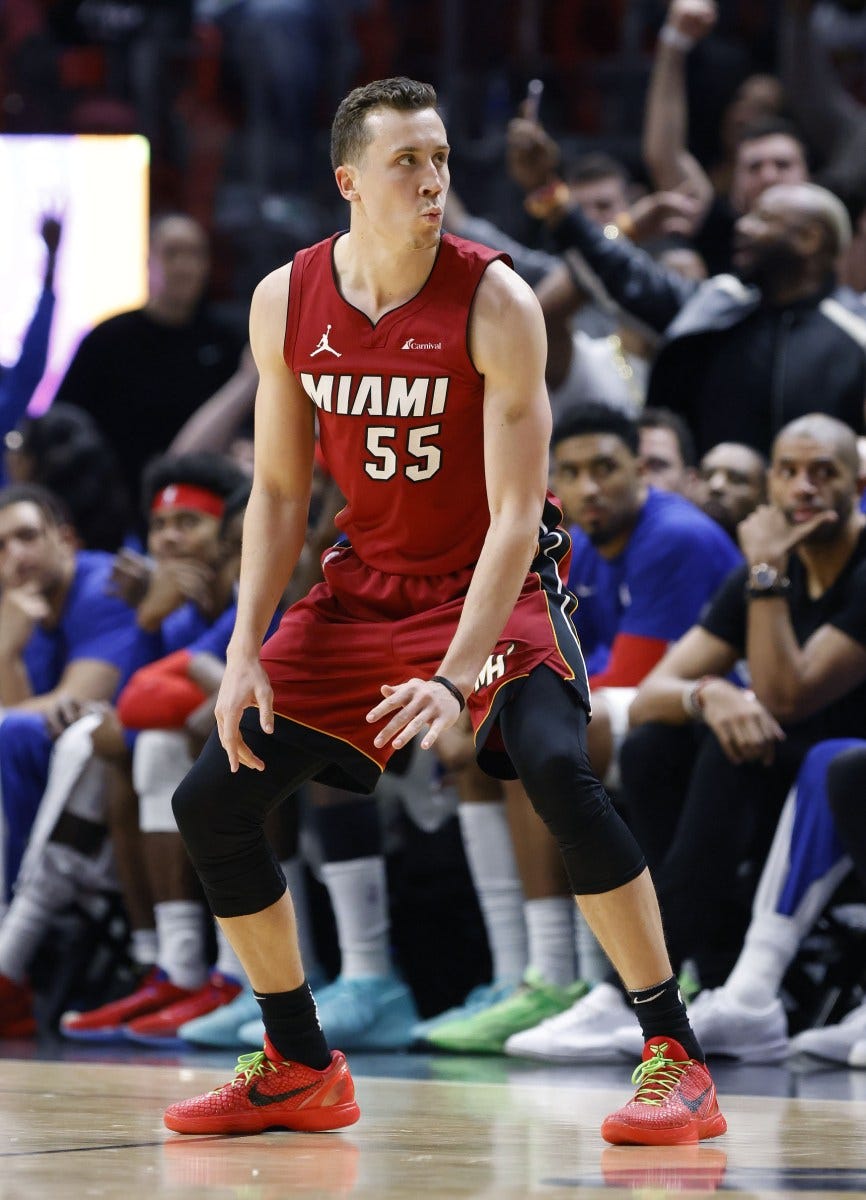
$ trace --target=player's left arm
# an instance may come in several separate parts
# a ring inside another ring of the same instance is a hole
[[[490,523],[453,640],[436,673],[446,678],[468,697],[515,604],[537,547],[540,520],[546,491],[552,417],[544,381],[546,341],[542,311],[531,289],[505,265],[497,261],[488,268],[477,293],[470,328],[470,351],[475,365],[484,378],[484,436],[483,455]],[[386,698],[367,716],[373,722],[393,713],[375,741],[380,747],[391,740],[398,749],[428,725],[422,746],[427,749],[458,718],[459,704],[446,689],[430,681],[411,680],[397,688],[383,687]]]

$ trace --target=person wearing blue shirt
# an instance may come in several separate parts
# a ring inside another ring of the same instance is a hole
[[[109,701],[144,664],[185,649],[220,654],[228,640],[235,609],[233,598],[239,552],[239,532],[234,542],[221,532],[226,500],[245,479],[240,471],[220,456],[200,454],[158,460],[150,474],[148,559],[125,549],[118,556],[78,554],[82,563],[100,562],[100,570],[72,583],[69,620],[62,624],[76,653],[86,655],[112,645],[111,631],[103,618],[106,606],[123,611],[126,631],[124,666],[96,715],[76,721],[82,706],[67,704],[49,729],[42,714],[12,711],[7,715],[9,739],[5,753],[0,749],[6,798],[19,797],[18,806],[39,813],[10,909],[0,923],[0,1037],[35,1032],[32,995],[25,975],[49,918],[82,889],[112,887],[115,866],[121,877],[133,936],[132,952],[137,961],[153,963],[153,904],[141,849],[137,810],[127,815],[124,796],[132,795],[129,752],[135,733],[123,730]],[[32,681],[49,686],[56,674],[63,633],[53,641],[47,632],[38,628],[26,650]],[[22,547],[10,536],[10,557],[19,563],[21,587],[31,582]],[[54,750],[53,734],[70,721],[75,721]],[[0,568],[3,562],[3,511],[0,507]],[[25,739],[18,739],[22,717],[28,722]],[[106,837],[106,812],[111,814],[111,840]],[[246,492],[236,503],[242,513]],[[0,746],[7,726],[0,724]],[[26,542],[26,528],[17,540]]]
[[[110,700],[130,674],[136,638],[133,615],[128,606],[108,591],[113,557],[105,553],[77,551],[75,535],[61,502],[38,485],[12,485],[0,491],[0,705],[5,711],[0,728],[0,772],[5,830],[3,895],[9,896],[45,784],[54,739],[89,705]]]
[[[594,761],[609,760],[627,725],[627,704],[618,702],[612,712],[610,689],[627,689],[626,698],[678,637],[694,623],[723,580],[741,561],[740,553],[721,527],[684,497],[649,488],[642,477],[639,458],[639,435],[636,423],[605,406],[586,403],[558,423],[553,436],[553,482],[571,526],[573,547],[568,584],[579,600],[575,620],[594,692],[605,689],[606,703],[594,696],[594,720],[590,728],[590,751]],[[615,725],[612,743],[605,727],[611,718]]]

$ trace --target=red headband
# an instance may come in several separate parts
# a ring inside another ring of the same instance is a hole
[[[182,483],[168,485],[156,494],[151,506],[151,513],[161,510],[182,508],[202,512],[218,519],[222,517],[225,507],[224,499],[208,489],[191,484]]]

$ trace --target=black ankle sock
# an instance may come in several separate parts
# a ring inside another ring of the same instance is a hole
[[[641,1026],[645,1040],[660,1036],[670,1037],[679,1042],[690,1057],[700,1062],[705,1062],[705,1056],[690,1025],[676,977],[672,977],[652,987],[627,993]]]
[[[303,1064],[315,1070],[324,1070],[330,1063],[330,1053],[319,1022],[316,1007],[309,985],[306,981],[300,987],[286,992],[254,994],[261,1008],[265,1030],[274,1047],[284,1059]]]

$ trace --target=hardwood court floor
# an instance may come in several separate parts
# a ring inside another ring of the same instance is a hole
[[[728,1067],[718,1071],[729,1128],[727,1136],[697,1146],[670,1149],[607,1147],[597,1132],[602,1117],[628,1095],[627,1073],[608,1069],[513,1069],[501,1060],[432,1060],[422,1055],[352,1056],[362,1114],[359,1124],[339,1134],[313,1135],[274,1133],[252,1137],[179,1137],[164,1130],[160,1113],[167,1103],[227,1081],[232,1071],[195,1065],[201,1060],[185,1057],[162,1066],[144,1057],[128,1062],[88,1061],[79,1053],[56,1062],[24,1049],[27,1058],[0,1058],[0,1200],[39,1200],[43,1197],[169,1200],[234,1197],[238,1200],[325,1200],[349,1196],[364,1200],[413,1200],[417,1197],[506,1199],[634,1196],[647,1200],[666,1196],[823,1197],[866,1195],[866,1100],[850,1099],[866,1082],[862,1073],[830,1072],[797,1077],[783,1067],[761,1071],[770,1095],[737,1092],[736,1078],[749,1090],[757,1090],[758,1072]]]

